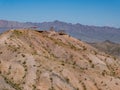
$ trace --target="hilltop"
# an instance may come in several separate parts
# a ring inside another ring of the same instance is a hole
[[[58,32],[52,31],[44,31],[28,30],[24,30],[20,29],[22,30],[10,30],[0,35],[0,90],[120,90],[120,60],[104,53],[100,52],[94,48],[83,42],[66,34]]]

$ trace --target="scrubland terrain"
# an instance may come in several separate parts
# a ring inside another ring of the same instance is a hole
[[[0,35],[0,90],[120,90],[120,60],[114,57],[101,52],[85,43],[63,33],[59,33],[54,31],[46,31],[26,30],[10,30]]]
[[[115,43],[108,40],[107,40],[103,42],[100,42],[88,43],[97,49],[110,55],[114,56],[118,58],[120,58],[120,44],[119,43]]]

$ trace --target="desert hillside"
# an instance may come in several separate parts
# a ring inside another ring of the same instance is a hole
[[[89,44],[101,51],[116,57],[120,58],[120,44],[119,43],[115,43],[108,40],[107,40],[103,42],[99,42],[89,43]]]
[[[0,35],[0,90],[120,90],[120,60],[116,59],[116,58],[101,52],[100,52],[87,44],[76,39],[70,36],[63,33],[59,33],[52,31],[46,31],[26,30],[10,30]]]

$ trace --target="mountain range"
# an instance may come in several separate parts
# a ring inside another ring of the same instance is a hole
[[[21,23],[23,22],[10,21],[4,20],[0,20],[0,31],[2,32],[6,30],[12,29],[27,28],[36,28],[38,30],[49,30],[52,26],[55,30],[56,31],[63,31],[68,34],[83,41],[92,42],[99,42],[107,40],[109,40],[113,42],[120,43],[120,28],[111,27],[105,26],[102,27],[98,26],[93,26],[83,25],[79,23],[75,24],[63,22],[57,20],[52,22],[45,22],[39,23],[27,22]]]

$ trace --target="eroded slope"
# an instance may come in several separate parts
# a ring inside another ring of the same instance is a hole
[[[11,30],[6,32],[0,36],[0,90],[54,90],[119,90],[120,88],[120,61],[117,59],[103,53],[98,52],[97,50],[90,46],[74,38],[69,36],[62,33],[57,33],[53,31],[40,31],[40,32],[32,30]]]

